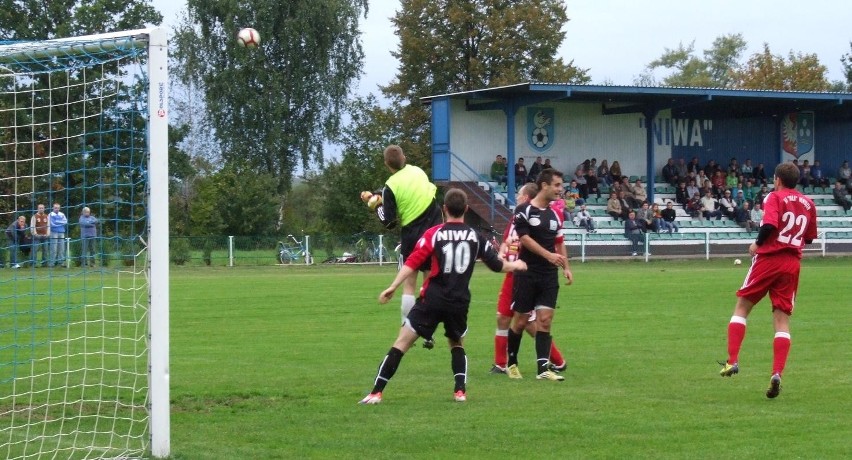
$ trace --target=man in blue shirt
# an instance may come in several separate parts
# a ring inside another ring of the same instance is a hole
[[[65,239],[67,228],[67,218],[61,211],[61,207],[59,203],[53,203],[53,211],[49,214],[50,238],[50,257],[49,266],[55,266],[64,265],[66,256],[65,251]]]

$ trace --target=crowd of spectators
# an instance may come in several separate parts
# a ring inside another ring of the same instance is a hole
[[[68,219],[62,211],[60,203],[54,203],[52,211],[46,214],[44,204],[39,204],[28,222],[24,214],[16,215],[5,231],[9,243],[3,248],[9,255],[10,268],[16,269],[28,264],[37,267],[61,267],[66,265],[66,237],[68,230]],[[82,242],[81,266],[94,266],[96,249],[95,240],[97,238],[99,221],[91,212],[88,207],[84,207],[79,218],[80,237]],[[5,266],[5,255],[0,260],[0,266]],[[42,256],[39,263],[39,252]]]

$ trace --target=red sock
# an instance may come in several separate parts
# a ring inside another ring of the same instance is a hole
[[[791,340],[789,332],[776,332],[773,343],[774,358],[773,361],[773,374],[782,374],[785,367],[791,344]]]
[[[553,365],[557,366],[561,366],[565,364],[564,358],[559,350],[556,346],[552,341],[550,351],[550,361]]]
[[[495,334],[494,341],[495,349],[494,364],[504,368],[507,366],[508,358],[508,354],[507,350],[508,344],[508,331],[498,329]]]
[[[746,318],[737,316],[733,316],[730,321],[728,327],[728,363],[733,364],[738,363],[738,356],[746,331]]]

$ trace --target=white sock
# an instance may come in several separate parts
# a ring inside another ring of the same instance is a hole
[[[403,294],[401,297],[401,313],[402,321],[404,322],[410,311],[414,305],[416,300],[415,295],[409,295]]]

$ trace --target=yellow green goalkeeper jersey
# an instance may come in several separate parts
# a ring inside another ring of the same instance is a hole
[[[386,182],[386,186],[392,190],[395,199],[397,215],[401,226],[406,226],[422,214],[431,204],[435,198],[436,186],[432,184],[423,170],[416,166],[406,165],[400,170],[393,174]]]

